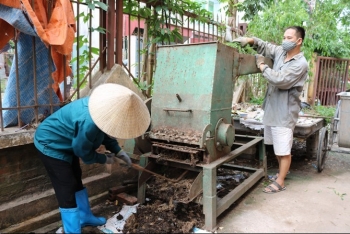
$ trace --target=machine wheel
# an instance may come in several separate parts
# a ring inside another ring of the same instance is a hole
[[[328,132],[326,127],[320,128],[319,141],[317,152],[317,166],[318,172],[322,172],[323,168],[324,170],[324,165],[326,158],[327,158],[329,149],[328,148]]]

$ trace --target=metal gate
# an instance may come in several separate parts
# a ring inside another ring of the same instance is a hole
[[[314,93],[313,100],[317,101],[317,103],[321,105],[326,106],[336,105],[339,99],[339,97],[335,94],[345,91],[347,88],[350,60],[348,59],[343,59],[327,57],[317,57],[316,77],[314,85]]]

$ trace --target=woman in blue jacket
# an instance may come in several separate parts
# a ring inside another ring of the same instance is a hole
[[[51,115],[40,124],[36,131],[34,139],[34,143],[39,152],[39,156],[43,163],[51,180],[58,202],[65,234],[66,233],[80,233],[83,226],[98,226],[106,223],[105,217],[96,217],[92,214],[89,203],[86,189],[82,183],[82,171],[80,167],[80,159],[86,164],[98,163],[103,164],[110,164],[114,162],[116,157],[124,161],[130,166],[131,161],[128,155],[122,150],[115,138],[126,139],[136,138],[145,132],[149,126],[150,122],[150,117],[148,109],[140,97],[129,89],[123,86],[115,84],[102,84],[93,91],[90,97],[81,98],[66,105]],[[113,154],[102,154],[95,151],[102,145]]]

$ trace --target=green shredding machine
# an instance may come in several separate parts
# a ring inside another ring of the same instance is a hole
[[[263,139],[259,137],[236,135],[232,122],[232,104],[234,81],[238,76],[260,72],[255,65],[255,56],[239,54],[236,49],[217,42],[194,44],[166,46],[159,46],[157,52],[157,60],[154,81],[154,87],[152,99],[149,103],[151,114],[151,126],[142,139],[136,140],[136,146],[145,149],[145,144],[148,144],[148,150],[143,150],[140,160],[140,166],[150,171],[162,164],[191,171],[196,171],[198,174],[188,192],[188,197],[184,202],[196,201],[196,197],[202,195],[203,212],[205,216],[205,230],[215,230],[217,217],[250,188],[266,175],[266,160]],[[222,198],[217,197],[217,170],[221,167],[236,170],[248,171],[252,173],[246,180]],[[255,148],[260,161],[260,168],[237,166],[229,162],[251,148]],[[140,172],[139,178],[138,201],[143,204],[145,200],[146,182],[152,174],[145,172]],[[266,61],[271,67],[272,61]]]

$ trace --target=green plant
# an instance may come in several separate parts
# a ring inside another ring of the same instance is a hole
[[[336,107],[326,106],[315,106],[314,108],[319,115],[322,116],[329,118],[333,117],[336,110]]]
[[[249,102],[253,104],[260,105],[262,105],[264,100],[264,97],[253,97],[255,96],[251,97]]]
[[[80,88],[84,88],[87,83],[87,79],[83,80],[85,76],[89,70],[88,61],[91,61],[93,54],[99,55],[99,48],[89,46],[89,38],[85,35],[78,35],[74,40],[77,46],[77,50],[80,52],[78,56],[71,59],[70,63],[72,64],[77,63],[79,67],[79,71],[76,75],[76,77],[79,82],[74,82],[74,88],[77,88],[77,85],[80,85]],[[87,5],[88,9],[79,13],[76,17],[76,21],[82,19],[83,23],[87,24],[89,20],[92,20],[93,16],[90,10],[95,10],[97,7],[107,12],[108,6],[104,3],[99,1],[93,0],[79,0],[80,3],[84,3]],[[96,31],[105,35],[106,31],[103,27],[98,27],[94,28],[92,27],[88,29],[92,32]]]
[[[143,38],[143,49],[140,50],[142,57],[142,70],[138,79],[134,81],[140,89],[147,92],[147,94],[152,94],[154,67],[156,57],[155,55],[156,49],[155,45],[164,44],[182,43],[183,39],[179,29],[180,28],[188,23],[199,22],[211,22],[212,13],[204,9],[200,3],[190,0],[175,1],[171,0],[158,1],[150,0],[146,1],[145,4],[140,4],[140,1],[130,0],[123,0],[123,12],[132,16],[138,16],[144,19],[146,27],[142,36]],[[175,24],[178,27],[174,27]],[[182,17],[186,15],[187,17]]]
[[[249,46],[243,47],[241,47],[238,43],[226,42],[225,44],[236,49],[237,49],[240,54],[249,54],[253,55],[257,53],[256,52],[253,48]]]
[[[10,69],[11,67],[13,62],[14,54],[12,53],[4,53],[4,56],[5,62]]]
[[[147,1],[146,5],[140,5],[138,1],[134,1],[124,0],[123,5],[123,11],[125,14],[136,15],[141,16],[139,17],[144,18],[148,27],[148,34],[152,39],[147,41],[147,48],[150,44],[165,43],[169,43],[176,42],[176,40],[182,40],[182,35],[177,27],[169,27],[172,25],[178,25],[180,28],[184,23],[181,18],[186,12],[190,12],[191,14],[198,15],[194,18],[189,18],[192,22],[195,20],[201,22],[208,22],[212,16],[212,13],[204,9],[200,3],[194,1],[188,0],[177,1],[169,0],[161,1],[153,7],[151,7],[154,2],[153,0]],[[185,19],[189,20],[188,18]]]
[[[1,87],[1,93],[4,93],[5,92],[7,80],[5,79],[0,79],[1,85],[0,83]]]
[[[329,124],[334,116],[336,109],[336,107],[330,106],[321,106],[323,105],[317,106],[312,107],[309,109],[304,108],[302,111],[306,114],[308,115],[312,115],[312,116],[324,118],[326,122],[326,124]]]
[[[302,0],[296,0],[280,1],[266,0],[256,3],[258,1],[246,0],[239,6],[238,10],[246,12],[244,18],[250,20],[248,31],[248,36],[256,36],[262,39],[273,43],[280,44],[283,38],[284,29],[289,26],[294,25],[303,26],[306,30],[306,36],[303,45],[303,50],[308,61],[311,61],[312,54],[315,52],[322,56],[341,57],[350,58],[350,40],[348,35],[350,24],[350,19],[349,15],[350,9],[349,4],[344,0],[329,0],[317,1],[315,9],[311,9],[307,2]]]

